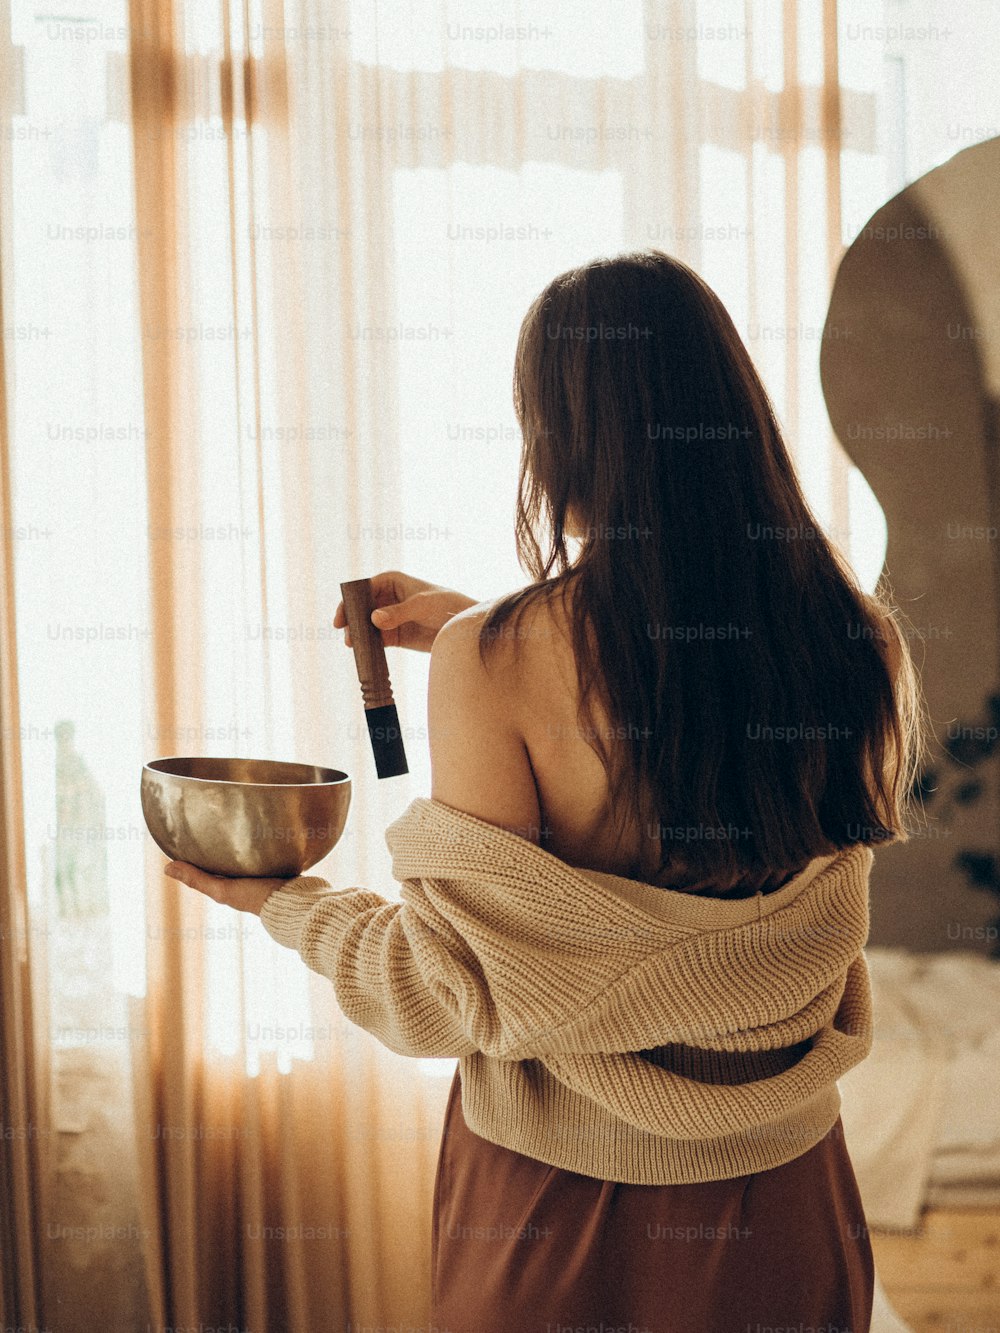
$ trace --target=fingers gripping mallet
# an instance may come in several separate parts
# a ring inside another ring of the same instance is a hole
[[[375,606],[370,578],[341,583],[345,619],[351,636],[357,672],[360,681],[366,717],[378,779],[406,774],[408,769],[396,707],[393,697],[384,647],[380,632],[372,623],[370,617]]]

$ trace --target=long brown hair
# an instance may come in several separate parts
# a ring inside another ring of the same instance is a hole
[[[766,391],[722,301],[692,269],[660,251],[649,250],[591,262],[557,276],[531,304],[518,334],[513,399],[523,438],[515,526],[519,561],[535,582],[497,601],[481,627],[479,649],[484,662],[500,638],[520,639],[519,620],[528,605],[557,591],[567,600],[581,701],[576,721],[607,771],[617,841],[636,817],[661,840],[659,862],[644,852],[632,873],[662,872],[675,845],[664,829],[687,829],[682,860],[720,888],[860,842],[903,839],[923,748],[922,710],[916,672],[884,578],[870,596],[820,527],[803,496]],[[596,727],[590,698],[595,690],[611,727]],[[581,547],[571,561],[566,542],[576,524]],[[544,554],[537,538],[543,518],[549,535]]]

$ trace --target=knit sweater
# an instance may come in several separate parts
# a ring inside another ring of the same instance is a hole
[[[868,934],[868,880],[874,853],[862,843],[815,860],[780,889],[745,900],[712,899],[571,865],[526,839],[432,799],[416,798],[385,831],[400,902],[362,888],[334,890],[320,876],[297,876],[268,897],[260,915],[267,932],[331,982],[343,1013],[395,1052],[416,1057],[458,1057],[464,1118],[473,1132],[494,1143],[564,1169],[605,1180],[649,1184],[700,1182],[735,1177],[780,1165],[807,1151],[835,1125],[841,1107],[837,1079],[866,1056],[871,1048],[871,992],[863,948]]]

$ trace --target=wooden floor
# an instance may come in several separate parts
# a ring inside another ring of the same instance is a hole
[[[879,1278],[895,1310],[918,1333],[1000,1333],[1000,1213],[989,1210],[947,1211],[938,1209],[925,1211],[918,1231],[904,1234],[871,1231],[871,1238]]]

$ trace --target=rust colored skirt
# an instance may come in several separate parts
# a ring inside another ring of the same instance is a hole
[[[761,1333],[778,1329],[801,1333],[869,1333],[875,1270],[863,1208],[839,1117],[831,1131],[810,1150],[780,1167],[723,1181],[663,1186],[608,1182],[555,1167],[484,1140],[467,1127],[461,1109],[460,1072],[456,1069],[448,1102],[434,1187],[431,1333]]]

